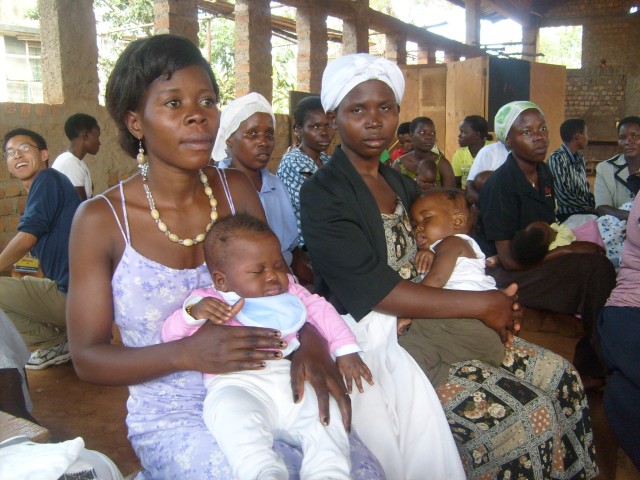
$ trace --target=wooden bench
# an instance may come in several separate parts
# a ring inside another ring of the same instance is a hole
[[[36,442],[47,442],[50,438],[50,434],[48,430],[41,426],[24,419],[15,417],[7,413],[0,411],[0,442],[16,436],[25,436]]]

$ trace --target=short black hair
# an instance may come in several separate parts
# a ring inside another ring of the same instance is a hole
[[[435,128],[435,122],[434,124],[433,120],[428,117],[424,116],[420,116],[413,119],[410,123],[410,133],[415,133],[415,132],[420,125],[425,124],[430,124],[434,126]]]
[[[82,113],[77,113],[68,117],[64,125],[64,130],[65,134],[70,141],[76,138],[84,131],[90,131],[96,128],[99,128],[97,121],[93,116]]]
[[[617,130],[619,134],[621,127],[628,124],[635,124],[639,126],[640,126],[640,117],[638,116],[628,116],[626,117],[625,117],[619,121]]]
[[[31,138],[36,144],[37,148],[40,150],[48,150],[47,144],[43,136],[32,130],[24,128],[16,128],[6,133],[3,138],[3,151],[5,151],[7,144],[11,138],[18,136],[27,136]]]
[[[397,131],[397,136],[405,134],[411,134],[411,122],[403,122],[399,124]]]
[[[316,96],[308,96],[299,101],[294,111],[294,118],[295,126],[302,127],[304,123],[305,119],[307,113],[313,111],[321,111],[324,113],[320,97]]]
[[[549,245],[545,241],[545,235],[540,228],[526,228],[517,231],[511,241],[510,248],[513,258],[521,265],[525,266],[537,264],[542,261],[548,252]]]
[[[457,188],[439,187],[438,187],[424,191],[418,198],[434,196],[439,196],[449,201],[452,206],[457,206],[463,208],[468,212],[470,211],[470,205],[463,190]]]
[[[223,218],[215,223],[207,233],[203,244],[204,248],[205,262],[210,272],[220,268],[223,263],[223,260],[229,258],[237,237],[243,233],[254,233],[275,235],[267,223],[251,215],[242,213]]]
[[[423,171],[423,172],[427,173],[432,173],[436,178],[438,170],[437,164],[433,160],[429,159],[424,159],[418,162],[416,169],[416,173]]]
[[[585,120],[576,118],[572,118],[565,121],[561,124],[560,129],[560,136],[564,143],[572,141],[576,134],[584,133],[586,126]]]
[[[481,138],[488,140],[492,140],[493,136],[489,132],[489,127],[488,123],[482,116],[476,115],[466,116],[463,120],[463,122],[468,124],[472,130],[480,134]]]
[[[134,158],[138,154],[139,142],[128,130],[125,119],[128,111],[139,111],[142,106],[142,100],[152,82],[159,78],[164,77],[168,79],[178,70],[191,66],[200,66],[204,69],[211,81],[215,94],[219,99],[219,89],[214,75],[210,65],[193,42],[186,38],[178,35],[162,34],[132,41],[125,49],[118,59],[110,75],[106,88],[105,98],[107,110],[115,122],[119,132],[119,142],[124,151]]]

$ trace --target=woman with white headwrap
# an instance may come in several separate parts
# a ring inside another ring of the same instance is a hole
[[[615,273],[612,265],[605,256],[603,248],[594,243],[578,241],[550,251],[540,263],[526,266],[519,263],[512,253],[512,241],[515,233],[535,221],[556,222],[552,172],[544,162],[549,142],[547,125],[543,114],[538,106],[531,102],[520,101],[506,104],[496,114],[495,129],[498,139],[504,142],[511,152],[505,163],[495,171],[484,186],[480,198],[481,231],[480,236],[485,254],[499,256],[501,266],[489,270],[489,274],[495,277],[499,286],[515,282],[519,284],[519,300],[526,306],[543,310],[580,314],[585,328],[585,336],[577,343],[574,363],[588,389],[593,383],[602,386],[605,372],[592,345],[592,335],[597,317],[615,283]]]
[[[256,188],[269,225],[279,239],[285,260],[303,285],[313,284],[313,276],[305,256],[298,246],[297,222],[289,196],[281,180],[266,169],[275,145],[275,116],[269,102],[260,94],[252,92],[229,103],[222,112],[217,136],[212,155],[219,168],[235,168],[244,172],[251,180]]]
[[[396,337],[396,316],[419,318],[478,318],[499,333],[503,341],[514,341],[500,368],[472,360],[453,365],[447,383],[437,390],[468,478],[562,478],[593,477],[596,471],[589,454],[593,453],[591,431],[584,392],[570,392],[565,404],[555,396],[575,382],[574,371],[562,358],[511,336],[519,327],[512,317],[513,299],[500,292],[465,292],[432,288],[410,281],[419,278],[414,261],[416,246],[406,212],[419,193],[416,183],[379,162],[380,153],[393,141],[404,84],[400,70],[392,62],[369,55],[360,54],[343,57],[329,64],[324,74],[321,96],[332,124],[336,126],[342,142],[329,162],[303,185],[301,193],[303,235],[314,265],[317,291],[327,297],[342,313],[348,313],[376,385],[352,396],[355,429],[384,465],[388,478],[457,478],[459,474],[453,462],[443,471],[442,458],[450,459],[451,439],[440,430],[442,414],[432,400],[433,389],[415,363],[398,345]],[[376,375],[376,352],[387,351],[390,377]],[[367,394],[380,387],[385,397],[384,406],[368,404]],[[410,437],[415,428],[421,429],[426,440]],[[576,454],[560,458],[565,447]],[[568,420],[563,417],[563,407],[573,412]],[[393,464],[398,455],[402,465]],[[432,436],[441,436],[435,443]]]

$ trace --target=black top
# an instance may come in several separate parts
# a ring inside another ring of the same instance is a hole
[[[476,238],[487,257],[497,253],[494,242],[501,240],[511,240],[517,231],[521,230],[534,221],[555,222],[555,200],[553,186],[553,178],[550,170],[544,162],[537,165],[538,181],[538,188],[534,188],[528,181],[510,152],[504,164],[494,171],[482,188],[479,201],[480,214],[479,219],[479,231]]]
[[[402,279],[387,263],[387,247],[381,213],[372,194],[343,151],[338,147],[329,162],[304,183],[300,192],[302,230],[314,269],[316,293],[325,296],[341,314],[350,313],[357,321],[366,316]],[[420,193],[416,182],[387,166],[379,164],[379,172],[395,192],[407,210]]]

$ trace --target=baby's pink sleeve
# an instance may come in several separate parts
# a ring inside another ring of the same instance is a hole
[[[312,294],[302,286],[294,283],[290,277],[289,292],[295,294],[303,303],[307,310],[307,321],[316,327],[328,342],[331,355],[335,357],[362,351],[357,342],[355,336],[347,324],[333,306],[323,297],[316,294]]]
[[[193,335],[207,320],[199,320],[192,317],[186,312],[186,307],[196,304],[206,296],[213,296],[217,298],[219,297],[213,294],[212,289],[199,289],[193,291],[184,301],[181,309],[177,310],[165,320],[161,333],[163,342],[167,342],[184,338]]]

